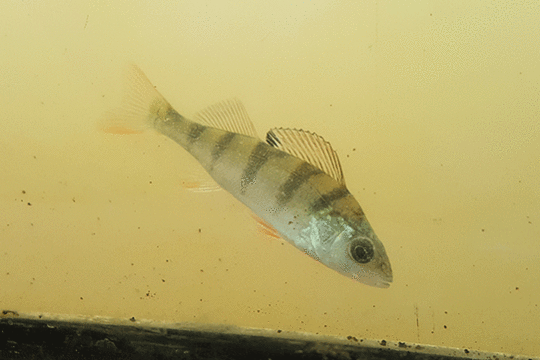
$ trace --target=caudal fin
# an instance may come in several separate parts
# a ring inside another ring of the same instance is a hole
[[[156,117],[164,117],[171,108],[171,106],[155,88],[140,68],[133,64],[127,67],[126,71],[127,75],[125,95],[121,106],[109,112],[105,113],[98,125],[98,129],[106,133],[127,135],[132,134],[139,134],[152,127]]]

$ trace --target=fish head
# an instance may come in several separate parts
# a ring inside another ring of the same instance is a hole
[[[348,227],[337,236],[330,249],[327,259],[327,265],[340,273],[357,281],[372,286],[382,288],[388,288],[393,279],[392,269],[387,255],[383,245],[368,224],[364,224],[361,229],[354,229],[354,227]]]

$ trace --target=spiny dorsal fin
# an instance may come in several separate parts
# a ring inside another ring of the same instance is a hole
[[[267,133],[266,140],[269,145],[295,156],[307,162],[323,171],[337,181],[341,185],[345,186],[345,182],[339,159],[337,154],[332,148],[329,142],[325,141],[321,136],[307,131],[294,129],[274,128]]]
[[[258,137],[255,129],[251,121],[243,104],[237,99],[230,99],[210,106],[197,113],[193,120],[202,124],[228,131],[242,134],[254,137]]]

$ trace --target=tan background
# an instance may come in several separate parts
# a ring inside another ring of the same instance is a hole
[[[540,117],[540,5],[535,1],[288,1],[256,2],[224,1],[111,2],[105,1],[26,1],[0,1],[0,309],[229,324],[422,343],[532,355],[540,355]],[[179,112],[189,117],[206,105],[235,96],[243,100],[260,134],[275,126],[305,128],[323,135],[339,152],[348,184],[385,245],[394,270],[395,281],[389,289],[376,289],[354,282],[322,266],[286,244],[260,236],[248,211],[225,191],[203,194],[186,191],[180,184],[193,176],[197,165],[178,145],[154,133],[124,137],[100,134],[94,126],[102,113],[119,103],[122,85],[121,70],[126,61],[135,61]]]

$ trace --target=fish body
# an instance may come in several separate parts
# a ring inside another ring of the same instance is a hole
[[[269,131],[264,142],[259,138],[242,104],[234,99],[207,108],[190,120],[179,114],[156,90],[139,68],[133,66],[131,70],[132,90],[127,102],[128,106],[108,118],[110,128],[126,127],[135,132],[143,128],[152,128],[175,141],[194,156],[219,185],[251,209],[255,214],[273,227],[283,239],[320,262],[344,275],[366,284],[378,287],[388,287],[392,279],[392,270],[383,245],[374,232],[359,204],[346,187],[338,157],[328,142],[316,134],[301,130],[277,128]]]

